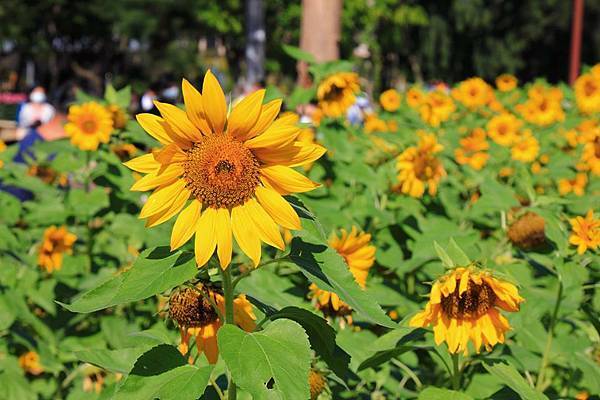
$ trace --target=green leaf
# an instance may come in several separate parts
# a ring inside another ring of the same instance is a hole
[[[520,395],[523,400],[549,400],[543,393],[537,391],[529,385],[527,381],[522,377],[515,367],[509,364],[501,363],[489,364],[483,363],[484,368],[491,374],[497,377],[509,387]]]
[[[445,249],[442,248],[437,242],[438,241],[434,241],[434,248],[438,256],[444,265],[448,268],[452,268],[455,266],[454,262],[450,256],[448,254]]]
[[[467,266],[472,262],[469,258],[465,253],[458,245],[452,237],[450,240],[446,250],[448,254],[453,261],[455,265],[460,266]]]
[[[336,342],[336,331],[328,324],[326,320],[310,311],[296,307],[286,307],[268,317],[272,320],[283,318],[289,319],[297,322],[303,327],[308,336],[312,348],[339,378],[345,379],[350,372],[348,368],[350,361],[350,355],[343,350]]]
[[[5,295],[0,295],[0,331],[4,330],[9,328],[15,320],[16,316],[14,311],[6,300]]]
[[[174,346],[164,344],[155,347],[143,354],[136,362],[130,373],[113,397],[115,400],[124,399],[128,400],[135,399],[143,400],[157,398],[162,400],[177,399],[186,399],[195,400],[203,394],[209,379],[212,370],[211,366],[198,367],[187,363],[187,361]]]
[[[412,328],[400,327],[380,337],[374,342],[372,348],[376,353],[364,360],[358,367],[358,371],[378,366],[409,351],[419,348],[422,349],[423,347],[411,345],[407,344],[413,341],[422,338],[426,331],[422,329],[416,329]]]
[[[112,372],[126,374],[133,368],[135,363],[139,357],[147,351],[149,346],[141,346],[115,350],[101,349],[95,349],[79,351],[75,352],[75,356],[80,360],[97,366]]]
[[[113,277],[75,299],[70,305],[62,304],[66,308],[72,312],[87,313],[107,308],[119,304],[141,300],[171,289],[193,278],[197,274],[197,269],[193,254],[179,251],[170,254],[169,247],[159,247],[144,251],[138,258],[130,269],[122,274]]]
[[[232,374],[234,381],[243,389],[251,394],[254,399],[287,399],[292,400],[309,398],[308,374],[310,367],[311,355],[308,338],[300,325],[290,320],[280,319],[269,324],[262,332],[247,333],[233,325],[225,325],[219,329],[218,338],[220,353]],[[273,380],[273,385],[271,389],[266,386]]]
[[[428,387],[419,393],[418,400],[473,400],[472,396],[455,391],[451,390],[432,387]]]
[[[89,219],[100,210],[109,206],[109,199],[108,195],[104,189],[100,187],[97,187],[88,192],[82,189],[74,189],[69,192],[68,198],[68,202],[71,213],[81,219]]]
[[[285,53],[295,59],[300,61],[304,61],[310,63],[316,63],[316,59],[315,59],[314,55],[301,49],[297,47],[283,44],[282,47]]]
[[[0,224],[12,225],[16,223],[19,219],[22,207],[18,199],[10,194],[4,192],[0,192]]]

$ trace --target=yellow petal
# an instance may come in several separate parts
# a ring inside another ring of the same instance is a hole
[[[303,165],[314,162],[326,153],[327,149],[317,144],[309,144],[296,142],[291,145],[273,149],[274,148],[258,148],[253,150],[253,154],[264,164],[269,165],[282,165],[291,167]]]
[[[156,190],[149,196],[140,213],[140,218],[146,218],[163,210],[170,206],[174,201],[181,190],[185,187],[186,183],[183,179],[179,179],[170,184],[162,186]]]
[[[171,218],[176,214],[183,208],[190,196],[190,193],[188,189],[183,189],[173,202],[170,207],[160,212],[149,217],[146,222],[146,227],[152,227],[156,226],[165,222]]]
[[[135,158],[123,163],[125,166],[134,171],[142,173],[150,173],[154,172],[160,168],[161,164],[156,161],[152,153],[150,153]]]
[[[211,129],[206,119],[203,107],[202,98],[201,94],[194,88],[192,84],[185,79],[182,80],[182,89],[186,111],[189,120],[203,133],[207,135],[211,133]]]
[[[184,245],[198,229],[198,224],[201,213],[202,204],[198,200],[194,199],[187,208],[184,209],[179,215],[173,227],[170,244],[172,251]]]
[[[262,133],[272,124],[279,112],[282,104],[282,99],[276,99],[262,106],[262,110],[258,119],[251,132],[249,132],[247,136],[239,139],[246,140],[251,138]]]
[[[143,113],[135,115],[138,122],[146,132],[161,143],[166,145],[172,143],[173,139],[169,136],[163,125],[164,120],[158,116],[148,113]]]
[[[255,267],[259,264],[261,256],[260,240],[257,234],[253,228],[253,222],[246,210],[244,205],[233,208],[231,212],[231,222],[233,234],[240,248],[253,262]]]
[[[191,123],[186,114],[186,112],[171,104],[155,101],[154,103],[163,117],[176,134],[181,137],[193,142],[197,141],[201,139],[201,135],[196,127]]]
[[[211,257],[214,252],[216,246],[217,240],[215,232],[216,214],[216,209],[208,207],[210,208],[205,209],[199,219],[195,237],[195,256],[198,267],[201,267],[205,265]]]
[[[266,91],[262,88],[247,96],[236,105],[232,110],[228,120],[228,132],[236,138],[241,139],[247,136],[258,120],[262,109],[262,102]]]
[[[262,186],[258,186],[255,191],[255,194],[260,204],[276,223],[287,229],[300,230],[301,226],[300,220],[297,214],[292,207],[280,194],[273,190]]]
[[[267,180],[269,184],[281,194],[294,193],[300,193],[312,190],[320,186],[320,185],[310,180],[300,173],[288,167],[277,165],[273,166],[261,168],[260,171],[262,178]]]
[[[217,209],[216,222],[217,252],[221,268],[224,269],[230,264],[232,256],[232,240],[231,217],[229,210],[224,208]]]
[[[209,69],[204,77],[202,93],[203,107],[207,121],[212,128],[213,132],[218,133],[222,133],[225,125],[227,112],[227,106],[225,96],[219,82]]]
[[[144,191],[151,190],[159,186],[168,184],[174,181],[183,174],[183,167],[178,164],[172,164],[161,170],[154,172],[148,174],[133,184],[130,190],[135,191]]]
[[[281,236],[280,230],[277,225],[269,215],[259,204],[255,199],[251,198],[246,203],[244,206],[253,222],[260,239],[266,243],[281,250],[285,250],[285,244]]]
[[[172,143],[159,150],[152,153],[156,161],[163,165],[164,165],[176,162],[182,162],[187,160],[187,156],[177,144]]]
[[[294,142],[300,133],[300,129],[296,126],[288,125],[287,126],[277,127],[270,126],[264,133],[245,142],[245,146],[252,149],[256,148],[265,147],[270,148],[288,146]]]

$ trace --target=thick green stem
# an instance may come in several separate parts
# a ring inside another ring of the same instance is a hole
[[[453,390],[459,390],[460,388],[461,377],[461,373],[459,365],[459,355],[455,352],[452,356],[453,371],[452,376],[452,386]]]
[[[536,383],[536,389],[541,390],[544,384],[545,372],[546,368],[547,368],[554,334],[555,326],[557,321],[560,305],[562,301],[563,289],[563,285],[559,275],[559,286],[556,300],[554,309],[551,318],[548,333],[546,344],[539,369],[538,376]]]
[[[232,283],[231,268],[231,267],[224,269],[219,268],[222,276],[223,293],[225,300],[225,324],[234,324],[234,312],[233,308],[234,294],[234,287]],[[228,383],[227,396],[228,400],[235,400],[237,397],[237,388],[234,382],[230,372],[228,372]]]

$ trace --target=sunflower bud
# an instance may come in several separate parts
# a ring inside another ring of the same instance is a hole
[[[185,288],[178,291],[171,295],[169,299],[169,317],[178,323],[182,327],[198,327],[205,326],[215,321],[218,317],[208,298],[215,295],[210,290],[203,286],[196,288]]]
[[[522,249],[527,250],[542,246],[545,242],[545,222],[543,218],[537,214],[532,212],[527,212],[512,224],[510,226],[507,233],[510,240],[514,245]]]
[[[310,397],[311,400],[316,400],[323,391],[326,385],[326,381],[322,374],[312,368],[309,373]]]

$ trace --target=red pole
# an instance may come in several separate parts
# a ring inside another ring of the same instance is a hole
[[[581,40],[583,24],[583,20],[584,0],[574,0],[573,3],[572,29],[571,34],[570,68],[569,69],[569,82],[572,86],[579,75],[580,67]]]

